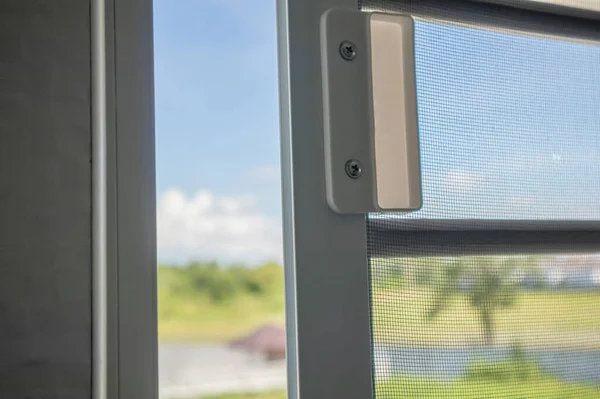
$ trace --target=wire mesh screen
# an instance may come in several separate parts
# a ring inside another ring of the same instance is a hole
[[[521,248],[523,255],[458,254],[436,250],[441,256],[430,256],[435,242],[411,250],[409,255],[392,249],[411,246],[406,235],[384,233],[394,226],[399,230],[406,229],[408,219],[416,223],[440,219],[449,222],[462,221],[462,229],[473,220],[532,221],[599,221],[600,213],[600,47],[596,43],[575,41],[417,19],[415,24],[417,87],[423,192],[423,210],[407,215],[393,214],[370,215],[368,222],[368,245],[370,256],[374,384],[376,398],[515,398],[544,398],[569,399],[600,398],[600,254],[545,253]],[[382,4],[392,8],[393,2],[363,2],[362,6],[376,9]],[[384,222],[388,229],[377,229]]]
[[[418,112],[423,186],[423,210],[402,217],[417,219],[600,220],[600,124],[600,45],[515,34],[417,20],[415,28]]]
[[[478,398],[540,398],[600,398],[600,257],[596,255],[537,255],[533,256],[487,256],[372,259],[372,307],[373,351],[376,398]]]

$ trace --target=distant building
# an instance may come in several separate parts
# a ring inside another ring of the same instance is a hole
[[[258,354],[263,356],[268,360],[275,360],[285,358],[286,352],[286,334],[284,328],[274,325],[269,324],[261,327],[248,335],[233,341],[229,344],[233,347],[243,349],[249,352]]]
[[[593,288],[600,287],[600,257],[591,255],[579,255],[577,256],[565,256],[550,258],[545,261],[542,266],[546,280],[546,284],[551,287],[558,288]]]

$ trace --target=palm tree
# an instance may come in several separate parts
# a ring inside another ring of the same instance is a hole
[[[448,307],[456,295],[465,295],[470,304],[477,312],[486,344],[490,345],[493,343],[495,327],[495,313],[499,309],[513,305],[517,288],[517,284],[512,277],[516,268],[521,266],[518,259],[487,256],[485,257],[472,257],[460,258],[448,263],[443,272],[434,296],[433,304],[429,310],[428,317],[433,319]]]

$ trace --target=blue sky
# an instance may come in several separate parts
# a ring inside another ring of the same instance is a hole
[[[600,211],[600,48],[595,45],[420,22],[416,24],[417,85],[425,208],[410,218],[484,218],[599,219]],[[281,237],[275,1],[209,0],[156,0],[155,5],[155,62],[159,260],[177,264],[192,259],[215,259],[225,262],[259,263],[268,260],[281,261]]]
[[[184,203],[195,209],[201,208],[199,219],[214,219],[212,227],[192,233],[199,241],[211,234],[235,241],[233,245],[243,246],[243,236],[250,233],[248,223],[270,222],[262,233],[276,240],[280,229],[279,146],[275,1],[252,2],[233,0],[158,0],[154,3],[157,176],[160,220],[160,201],[168,191],[186,196]],[[174,233],[191,234],[189,230],[197,230],[193,225],[182,226],[181,220],[178,226],[169,227],[169,232],[159,236],[159,241],[170,241],[165,245],[159,244],[159,257],[163,262],[184,261],[189,258],[218,259],[228,262],[244,260],[244,250],[229,249],[227,243],[177,245]],[[269,258],[277,260],[281,257],[271,245],[269,249],[259,249],[248,257],[251,262]],[[190,204],[199,192],[209,195],[214,205],[204,208]],[[236,218],[243,221],[250,214],[255,218],[246,220],[246,230],[234,225],[224,230],[213,224],[234,224]],[[173,211],[177,217],[185,217],[183,209]],[[230,209],[237,202],[243,209],[236,212]],[[223,201],[229,201],[229,208],[218,205]]]
[[[205,185],[223,194],[239,195],[255,188],[248,179],[251,168],[279,164],[275,10],[273,2],[249,2],[230,0],[155,0],[155,64],[158,191],[174,185],[190,193]],[[273,193],[267,192],[264,199],[269,200]]]
[[[418,112],[424,194],[423,210],[410,216],[418,218],[536,219],[597,220],[600,216],[600,66],[600,46],[591,44],[422,22],[415,27]]]

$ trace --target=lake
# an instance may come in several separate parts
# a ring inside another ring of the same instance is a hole
[[[417,374],[421,376],[448,379],[456,379],[464,374],[470,361],[474,359],[482,359],[488,361],[500,361],[508,356],[510,349],[506,348],[437,348],[376,346],[374,350],[376,362],[381,367],[375,371],[383,376],[396,373]],[[591,383],[600,385],[600,351],[568,350],[539,350],[537,351],[527,351],[527,355],[538,362],[546,372],[559,378],[571,382]]]
[[[255,392],[284,389],[286,385],[286,368],[285,361],[267,361],[259,357],[221,345],[173,344],[160,344],[159,353],[159,382],[161,399],[189,398],[194,396],[211,395],[227,392]],[[383,376],[399,373],[408,374],[416,374],[427,377],[453,379],[461,376],[472,359],[480,358],[491,361],[504,359],[508,354],[509,349],[497,348],[427,348],[388,346],[375,346],[375,352],[378,375]],[[600,351],[566,350],[542,350],[526,352],[536,359],[547,372],[567,381],[600,384]]]
[[[187,398],[205,395],[213,395],[228,392],[256,392],[285,389],[286,383],[286,367],[285,360],[273,361],[266,361],[259,357],[221,345],[171,344],[161,343],[159,347],[159,389],[161,399]]]

